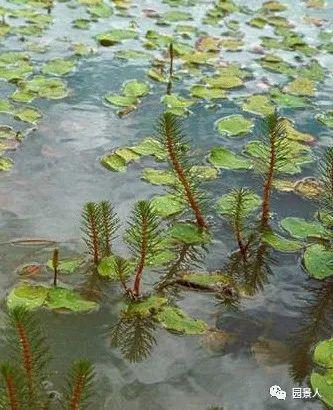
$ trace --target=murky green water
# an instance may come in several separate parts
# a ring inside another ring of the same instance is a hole
[[[229,332],[233,336],[227,344],[209,340],[203,336],[184,336],[157,329],[155,335],[157,342],[148,358],[138,363],[129,363],[118,350],[110,347],[110,326],[116,322],[121,306],[121,294],[115,285],[103,285],[103,302],[99,311],[84,316],[41,311],[40,316],[48,334],[54,358],[55,381],[59,380],[63,368],[76,356],[86,356],[95,364],[98,377],[94,409],[173,409],[205,409],[211,405],[222,406],[225,410],[304,409],[319,409],[323,406],[317,401],[292,399],[292,390],[300,381],[305,388],[312,369],[311,352],[316,342],[332,336],[333,286],[332,281],[311,281],[302,268],[300,253],[285,254],[272,250],[270,254],[270,273],[264,281],[264,286],[251,297],[244,297],[237,310],[230,310],[209,294],[181,291],[175,300],[190,314],[206,321],[210,327]],[[164,108],[159,99],[165,94],[165,85],[149,80],[152,87],[150,94],[142,99],[138,109],[121,118],[116,115],[116,109],[105,103],[103,97],[108,92],[118,92],[124,81],[135,78],[147,81],[149,62],[125,61],[114,58],[114,50],[143,48],[141,39],[149,28],[170,34],[177,23],[167,26],[156,26],[155,20],[144,16],[143,9],[153,9],[160,13],[173,9],[164,3],[140,1],[132,2],[127,12],[129,17],[114,16],[92,22],[88,31],[72,28],[72,19],[88,17],[84,6],[73,1],[55,3],[52,11],[53,21],[40,37],[20,39],[18,35],[2,37],[0,51],[24,50],[31,40],[50,47],[46,53],[29,52],[36,71],[46,61],[56,57],[72,56],[69,45],[80,41],[99,50],[96,54],[78,59],[75,70],[63,77],[70,89],[70,96],[57,100],[37,99],[28,105],[38,108],[43,116],[36,129],[28,134],[18,149],[8,154],[15,162],[10,171],[0,173],[0,269],[1,301],[19,279],[16,270],[21,265],[32,262],[46,263],[53,248],[37,246],[13,246],[9,242],[17,238],[46,238],[59,242],[62,254],[70,256],[85,250],[80,238],[80,212],[85,201],[107,199],[112,201],[121,219],[125,220],[135,202],[164,192],[163,188],[140,181],[140,173],[146,166],[156,167],[152,158],[145,158],[129,166],[125,174],[110,172],[100,165],[100,158],[117,147],[134,145],[142,138],[153,133],[155,121]],[[214,127],[214,122],[223,116],[240,113],[259,122],[259,117],[242,111],[238,103],[240,97],[266,91],[270,85],[283,85],[290,81],[287,76],[264,70],[256,60],[262,56],[253,52],[253,46],[260,44],[259,35],[274,35],[271,25],[261,31],[246,24],[263,2],[257,0],[236,0],[236,4],[248,7],[251,14],[234,13],[226,19],[239,21],[244,44],[240,52],[222,52],[218,58],[243,65],[255,75],[245,83],[245,87],[230,92],[228,100],[219,100],[215,105],[199,100],[191,107],[192,114],[184,119],[185,128],[197,157],[206,165],[205,158],[211,147],[223,145],[235,151],[241,151],[244,143],[259,136],[257,128],[247,137],[223,138]],[[332,131],[316,120],[315,115],[332,108],[332,54],[321,51],[314,56],[326,71],[325,80],[316,83],[317,92],[310,105],[302,109],[281,108],[281,113],[296,122],[294,127],[315,137],[312,147],[313,163],[305,166],[301,175],[294,179],[314,175],[319,157],[324,147],[331,145]],[[332,29],[333,5],[327,0],[325,9],[308,9],[303,1],[282,0],[289,8],[280,14],[296,25],[296,32],[304,34],[307,44],[319,46],[318,33]],[[203,269],[224,269],[235,246],[230,227],[211,211],[209,216],[214,236]],[[279,220],[289,215],[312,219],[316,207],[315,201],[295,194],[275,191],[272,204],[272,226],[277,229]],[[260,193],[262,179],[253,172],[221,170],[218,179],[204,184],[214,200],[236,186],[248,186]],[[136,21],[139,39],[124,42],[114,47],[99,47],[93,37],[111,27],[127,27],[131,21]],[[193,1],[194,5],[180,6],[179,10],[190,11],[194,20],[188,22],[211,35],[221,35],[227,31],[225,25],[202,25],[202,18],[213,3],[208,1]],[[187,97],[190,85],[197,82],[198,77],[185,76],[174,84],[175,92]],[[1,123],[22,130],[33,126],[16,120],[10,115],[0,114]],[[287,393],[286,401],[277,401],[269,396],[269,386],[279,384]],[[3,80],[0,84],[2,99],[7,99],[16,87]],[[303,15],[325,20],[322,28],[303,21]],[[287,61],[295,62],[295,52],[272,50]],[[147,287],[158,279],[151,274],[143,279]],[[1,7],[19,7],[16,3],[0,0]],[[116,245],[117,250],[124,251],[124,245],[120,240]],[[149,51],[159,57],[164,49]],[[316,315],[321,307],[324,312],[319,321]],[[22,21],[8,18],[11,24],[17,25]],[[306,63],[312,58],[301,55]],[[193,45],[196,37],[186,40]]]

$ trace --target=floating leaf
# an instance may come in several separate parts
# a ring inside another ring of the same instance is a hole
[[[215,166],[219,168],[232,169],[248,169],[252,168],[252,164],[251,160],[236,154],[230,151],[224,147],[216,147],[212,149],[209,158],[209,162]]]
[[[167,83],[168,81],[168,80],[165,75],[156,69],[154,68],[150,68],[147,74],[147,75],[154,80],[163,83]]]
[[[60,76],[65,75],[72,71],[74,69],[75,65],[73,61],[68,59],[57,58],[52,60],[51,60],[44,64],[42,68],[42,72],[45,74],[54,75]]]
[[[58,270],[63,273],[73,274],[82,264],[85,260],[81,258],[76,258],[74,259],[69,259],[59,260],[58,265]],[[47,266],[51,269],[53,269],[53,262],[51,258],[47,263]]]
[[[277,12],[278,12],[286,10],[288,8],[283,4],[282,4],[278,1],[267,1],[262,4],[263,9],[270,11]]]
[[[278,251],[283,252],[294,252],[299,250],[302,249],[303,245],[299,242],[291,240],[284,238],[270,230],[266,230],[262,236],[262,240],[266,243],[268,244]]]
[[[192,85],[190,92],[193,97],[209,100],[216,99],[222,99],[226,98],[226,94],[225,90],[217,88],[212,88],[202,85],[194,85],[193,87]]]
[[[265,95],[257,94],[258,95],[253,95],[248,97],[242,106],[243,110],[249,112],[259,115],[266,116],[273,113],[274,111],[274,107],[271,103],[269,98]]]
[[[317,115],[316,118],[318,121],[330,128],[333,128],[333,110],[329,111],[328,111],[325,113]]]
[[[195,103],[191,100],[186,99],[175,94],[171,94],[169,95],[165,95],[161,100],[163,103],[167,105],[168,109],[168,111],[174,114],[175,115],[185,115],[188,111],[188,109],[186,109]]]
[[[216,124],[218,131],[222,134],[226,134],[232,136],[234,136],[248,133],[253,126],[253,122],[245,118],[241,115],[229,115],[231,116],[224,117],[218,120]]]
[[[192,166],[190,169],[190,173],[194,176],[199,180],[204,180],[204,181],[217,179],[218,175],[218,171],[215,167],[207,166],[201,166],[197,165],[199,166]]]
[[[97,302],[86,300],[80,295],[76,292],[72,290],[64,288],[58,287],[54,287],[49,290],[46,302],[46,306],[51,309],[62,310],[67,310],[75,312],[87,312],[96,309],[98,306]]]
[[[295,217],[287,217],[282,220],[281,223],[282,228],[284,229],[292,236],[299,239],[305,239],[309,237],[327,237],[327,232],[323,225],[318,222],[314,221],[307,221],[303,219]]]
[[[205,286],[213,286],[219,284],[229,284],[231,279],[227,276],[222,274],[216,274],[192,273],[190,274],[186,274],[182,276],[182,280],[188,281],[194,284]]]
[[[316,364],[317,364],[324,367],[333,369],[333,339],[328,339],[330,340],[325,340],[320,342],[317,344],[315,349],[313,358]]]
[[[136,106],[138,102],[137,98],[134,96],[128,96],[113,94],[109,94],[105,96],[105,98],[106,100],[113,105],[123,107]]]
[[[15,118],[22,120],[22,121],[30,123],[35,124],[39,121],[42,116],[41,113],[37,110],[36,109],[27,107],[19,110],[15,112]]]
[[[23,93],[25,91],[29,93],[35,93],[35,95],[44,98],[55,99],[59,99],[63,98],[67,96],[69,92],[65,82],[58,78],[47,78],[43,76],[36,76],[30,80],[25,82],[21,84]]]
[[[236,88],[243,86],[243,80],[240,78],[236,76],[231,76],[219,75],[221,76],[208,77],[204,77],[203,80],[208,86],[215,88],[229,89]]]
[[[200,230],[195,224],[189,223],[176,223],[167,231],[170,237],[178,242],[184,243],[188,245],[194,245],[205,244],[210,242],[210,237],[208,233],[204,230]]]
[[[303,108],[308,106],[310,104],[302,97],[298,96],[281,92],[279,89],[274,88],[270,90],[270,94],[271,98],[274,103],[275,104],[279,106],[293,108]]]
[[[126,162],[124,158],[114,153],[114,154],[104,156],[101,160],[101,164],[106,168],[112,171],[123,172],[126,170]]]
[[[13,309],[20,306],[24,307],[30,310],[43,306],[45,302],[49,292],[49,288],[42,286],[34,286],[29,284],[23,283],[13,288],[10,292],[7,298],[7,305],[9,309]]]
[[[169,330],[190,335],[198,335],[203,333],[207,331],[208,327],[206,323],[201,320],[191,318],[184,312],[178,308],[166,306],[156,315],[162,326]]]
[[[146,156],[147,155],[151,155],[155,157],[156,159],[161,161],[165,160],[167,155],[163,146],[159,141],[151,137],[147,137],[142,140],[138,145],[131,147],[131,150],[135,152],[140,155]]]
[[[140,97],[145,95],[149,92],[150,88],[149,84],[146,83],[141,81],[135,80],[132,80],[128,81],[124,84],[122,89],[123,95],[131,97]]]
[[[137,38],[137,34],[136,31],[132,30],[122,29],[113,29],[101,34],[97,35],[96,38],[99,43],[103,46],[111,46],[116,44],[119,43],[124,40],[128,40]]]
[[[0,156],[0,171],[7,171],[13,166],[14,162],[9,158]]]
[[[294,80],[290,83],[284,88],[285,91],[295,95],[302,96],[313,96],[315,93],[316,89],[313,81],[303,77],[299,77]]]
[[[146,61],[152,58],[152,57],[149,53],[139,50],[117,50],[115,54],[115,57],[126,60],[137,60],[141,59],[145,61]]]
[[[139,301],[131,302],[128,306],[126,310],[126,315],[139,315],[144,317],[149,316],[159,311],[164,308],[167,303],[167,299],[159,296],[154,295]]]
[[[289,120],[285,118],[283,119],[282,120],[286,133],[286,138],[296,141],[307,142],[312,142],[314,141],[314,137],[310,134],[306,133],[303,133],[299,131],[294,128],[294,124]]]
[[[178,179],[177,178],[174,174],[173,172],[166,170],[159,170],[151,168],[145,168],[143,171],[142,175],[142,179],[143,179],[153,184],[158,185],[173,185],[178,183]]]
[[[183,201],[178,197],[174,195],[170,194],[166,194],[168,195],[158,196],[154,197],[150,202],[157,214],[162,217],[168,217],[179,213],[183,211],[185,207],[184,201]]]
[[[316,364],[323,367],[326,371],[325,373],[321,374],[314,372],[311,375],[311,384],[313,389],[318,391],[320,395],[320,399],[330,407],[333,406],[333,391],[332,387],[333,381],[333,339],[325,340],[318,343],[315,349],[313,358]]]
[[[304,254],[304,264],[306,269],[310,276],[319,279],[324,279],[328,277],[333,275],[333,249],[328,249],[324,246],[320,244],[314,244],[307,248]]]
[[[248,216],[256,210],[260,206],[262,201],[260,196],[254,193],[250,192],[246,195],[246,199],[244,202],[242,209],[242,213],[244,217]],[[224,214],[230,214],[235,208],[236,203],[235,202],[235,196],[232,192],[222,196],[218,201],[216,206],[219,213]]]
[[[99,275],[103,277],[107,277],[109,279],[114,281],[119,280],[119,278],[116,271],[116,256],[112,255],[111,256],[105,257],[99,262],[97,269]],[[134,269],[135,265],[134,263],[130,262],[129,263],[129,267]],[[127,276],[126,277],[130,276],[130,271],[126,272]]]
[[[173,11],[166,12],[163,16],[163,19],[166,21],[173,22],[189,20],[192,20],[192,15],[189,13],[181,11],[175,10]]]
[[[14,112],[14,106],[7,101],[3,100],[0,100],[0,112],[3,113],[8,113],[10,114]]]

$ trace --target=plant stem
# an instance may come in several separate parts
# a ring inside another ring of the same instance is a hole
[[[266,177],[264,182],[263,189],[262,209],[261,222],[261,227],[263,230],[267,228],[269,222],[270,206],[270,202],[272,186],[274,175],[274,171],[276,163],[276,148],[275,143],[276,143],[274,135],[271,135],[270,140],[270,156],[268,169]]]
[[[169,48],[170,63],[169,70],[169,78],[167,88],[167,94],[170,95],[172,90],[173,71],[173,62],[174,56],[173,45],[174,44],[170,43]]]
[[[8,399],[9,400],[10,410],[19,410],[18,403],[16,395],[16,390],[14,382],[13,376],[10,372],[5,378],[6,387]]]
[[[76,379],[75,384],[73,388],[72,395],[70,403],[70,410],[79,410],[80,408],[80,403],[85,381],[84,375],[79,374]]]
[[[19,336],[20,341],[22,350],[22,355],[23,365],[26,374],[28,387],[29,397],[30,401],[33,402],[34,393],[33,378],[33,362],[32,357],[29,340],[27,336],[26,331],[24,325],[19,321],[16,325]]]
[[[54,277],[53,284],[56,288],[57,284],[58,274],[59,256],[59,249],[57,248],[55,248],[53,252],[52,262],[52,266],[54,271]]]
[[[133,295],[137,297],[140,293],[140,285],[146,258],[147,254],[147,234],[148,222],[146,216],[147,215],[142,215],[141,239],[140,260],[136,269],[135,276],[135,278],[133,290]]]

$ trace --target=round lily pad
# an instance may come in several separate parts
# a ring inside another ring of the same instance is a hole
[[[122,107],[126,107],[133,106],[137,105],[138,101],[136,97],[134,96],[128,96],[113,94],[109,94],[105,96],[106,101],[113,105]]]
[[[19,306],[22,306],[30,310],[43,306],[48,295],[49,289],[43,286],[35,286],[28,284],[23,283],[13,288],[10,292],[7,298],[7,305],[9,309],[12,309]]]
[[[299,77],[294,80],[290,83],[284,88],[286,92],[296,95],[301,96],[312,96],[314,95],[316,90],[315,85],[313,81],[303,77]]]
[[[69,73],[74,69],[75,65],[73,61],[72,60],[57,58],[52,60],[51,60],[44,64],[42,68],[42,72],[45,74],[60,76],[65,75]]]
[[[191,175],[192,175],[198,180],[200,180],[207,181],[216,179],[218,176],[218,171],[215,167],[207,166],[202,166],[198,165],[196,166],[192,166],[190,170]]]
[[[333,371],[331,370],[322,375],[318,373],[314,372],[313,372],[310,379],[311,383],[313,389],[318,391],[320,395],[320,399],[330,407],[333,407],[333,391],[332,387],[333,383]]]
[[[12,159],[6,157],[0,156],[0,171],[7,171],[12,167],[14,163]]]
[[[146,83],[141,81],[135,80],[131,80],[126,82],[123,86],[123,87],[122,91],[125,96],[134,97],[140,97],[145,95],[149,92],[150,88],[149,84]]]
[[[19,110],[15,112],[15,118],[22,120],[22,121],[30,123],[35,124],[39,121],[42,116],[40,112],[37,110],[33,108],[28,107]]]
[[[114,153],[109,155],[104,156],[101,160],[101,164],[106,168],[112,171],[123,172],[126,170],[126,162],[124,158]]]
[[[330,128],[333,128],[333,110],[329,111],[328,111],[325,113],[317,115],[316,118],[318,121]]]
[[[317,344],[315,349],[313,358],[316,364],[317,364],[324,367],[333,369],[333,339],[328,339],[330,340],[325,340],[320,342]]]
[[[267,95],[263,95],[257,94],[259,95],[253,95],[247,98],[245,102],[243,103],[242,107],[244,111],[250,112],[258,115],[265,116],[266,116],[273,113],[275,108],[274,107],[270,101],[269,97]]]
[[[213,88],[202,85],[193,85],[190,91],[192,97],[200,98],[202,99],[209,100],[218,99],[222,99],[226,98],[226,94],[225,90],[217,88]]]
[[[161,142],[151,137],[147,137],[140,141],[140,143],[135,146],[131,147],[131,150],[138,154],[143,156],[150,155],[154,156],[157,160],[161,161],[165,160],[167,155],[165,150]]]
[[[58,264],[58,270],[62,273],[72,274],[73,273],[81,266],[84,261],[84,259],[80,258],[77,258],[73,259],[68,259],[60,260]],[[53,269],[53,262],[51,258],[47,263],[47,266],[51,269]]]
[[[203,78],[203,81],[209,86],[215,88],[228,89],[237,88],[243,86],[243,80],[240,78],[236,76],[229,76],[219,75],[221,76],[207,77]]]
[[[320,222],[314,221],[307,221],[303,219],[295,217],[287,217],[282,220],[281,223],[282,228],[284,229],[292,236],[299,239],[305,239],[309,237],[327,237],[327,232],[324,226],[319,223]]]
[[[211,286],[213,286],[219,284],[226,284],[230,283],[230,279],[228,276],[221,274],[212,274],[196,273],[192,273],[190,274],[186,274],[182,276],[182,279],[198,285]]]
[[[209,158],[209,162],[215,166],[215,167],[229,169],[252,169],[252,161],[246,158],[236,154],[224,147],[216,147],[212,149]]]
[[[162,217],[168,217],[179,213],[183,211],[185,207],[184,203],[180,198],[176,196],[171,194],[166,194],[168,195],[158,196],[154,197],[150,202],[157,214]]]
[[[221,134],[227,134],[225,135],[235,136],[248,133],[253,126],[253,122],[245,118],[241,115],[232,115],[230,116],[224,117],[220,119],[216,122],[216,126],[218,130]]]
[[[149,316],[161,310],[167,303],[167,298],[154,295],[139,301],[131,302],[128,306],[126,310],[126,315],[139,315],[144,317]]]
[[[98,306],[97,302],[86,300],[83,298],[76,292],[72,290],[60,287],[50,288],[49,290],[46,302],[46,306],[51,309],[58,310],[66,310],[74,312],[87,312],[96,309]]]
[[[177,178],[174,174],[173,172],[166,170],[159,170],[151,168],[145,168],[143,171],[141,178],[153,184],[158,185],[173,185],[178,183],[178,179]]]
[[[208,233],[204,230],[200,230],[195,224],[189,223],[176,223],[168,230],[168,234],[170,237],[178,242],[184,243],[188,245],[194,245],[205,244],[210,242],[210,237]]]
[[[328,249],[324,246],[320,244],[314,244],[307,248],[304,254],[304,265],[306,269],[310,276],[319,279],[324,279],[333,275],[333,249]]]
[[[162,326],[171,331],[182,333],[189,335],[198,335],[203,333],[207,331],[208,327],[206,323],[201,320],[191,318],[184,312],[178,308],[169,306],[165,306],[159,313],[158,311],[157,317],[160,322]]]
[[[100,34],[96,36],[97,41],[103,46],[111,46],[121,42],[121,41],[126,40],[134,39],[138,36],[137,35],[136,31],[132,30],[124,29],[113,29],[101,34]]]
[[[262,240],[266,243],[273,247],[276,250],[282,252],[286,252],[286,253],[298,251],[298,250],[302,249],[303,245],[299,242],[292,240],[284,238],[270,230],[266,230],[262,236]]]
[[[242,214],[244,217],[249,215],[258,209],[262,202],[261,197],[254,193],[250,191],[246,194],[242,209]],[[235,208],[236,204],[235,200],[235,196],[232,192],[222,196],[218,201],[216,205],[218,212],[222,214],[231,214]]]
[[[99,275],[103,277],[107,277],[109,279],[114,281],[119,280],[119,278],[116,271],[116,263],[117,257],[113,255],[110,256],[106,257],[104,257],[99,263],[97,269]],[[129,262],[128,266],[134,269],[135,266],[134,263]],[[126,273],[126,277],[129,277],[130,273],[129,269]]]

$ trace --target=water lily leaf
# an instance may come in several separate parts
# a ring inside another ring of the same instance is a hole
[[[152,255],[147,259],[147,263],[149,266],[153,266],[157,267],[165,265],[169,263],[175,259],[176,255],[175,253],[170,250],[166,249],[165,250],[161,250]]]
[[[156,69],[154,68],[150,68],[147,74],[147,75],[154,80],[163,83],[167,83],[168,81],[168,80],[165,75]]]
[[[13,130],[13,128],[9,126],[4,125],[0,125],[0,140],[18,139],[18,138],[20,134]]]
[[[222,38],[220,42],[221,47],[227,51],[233,51],[233,52],[241,50],[243,45],[244,45],[243,41],[239,38],[225,37],[227,38]]]
[[[138,154],[143,156],[150,155],[154,156],[157,160],[161,161],[165,160],[167,155],[166,154],[165,150],[161,143],[157,140],[151,137],[145,137],[138,145],[131,147],[131,150]]]
[[[315,81],[323,81],[325,77],[325,69],[319,64],[317,60],[312,60],[311,62],[303,67],[302,67],[296,71],[298,71],[298,76],[304,78]]]
[[[221,134],[225,134],[231,136],[235,136],[243,134],[247,134],[253,126],[253,122],[245,118],[241,115],[229,115],[231,116],[224,117],[220,119],[216,122],[217,129]]]
[[[95,53],[96,51],[96,50],[89,46],[83,43],[75,43],[71,45],[71,48],[76,56],[84,57]]]
[[[270,11],[277,12],[278,12],[286,10],[288,8],[283,4],[282,4],[278,1],[267,1],[262,4],[263,9]]]
[[[58,78],[48,78],[41,76],[37,76],[28,81],[27,81],[22,84],[23,90],[29,93],[36,93],[39,97],[43,98],[54,99],[60,99],[64,98],[69,94],[69,90],[68,90],[65,82]]]
[[[333,249],[328,249],[324,246],[320,244],[314,244],[307,248],[304,254],[304,265],[306,269],[310,276],[319,279],[324,279],[333,275]]]
[[[225,90],[217,88],[212,88],[202,85],[195,85],[191,87],[190,93],[192,97],[194,97],[208,100],[217,99],[222,99],[226,98],[226,94]]]
[[[216,53],[209,52],[205,52],[195,51],[193,52],[184,54],[181,57],[184,62],[188,64],[199,65],[212,65],[216,59]]]
[[[192,20],[192,16],[190,13],[176,10],[172,10],[172,11],[167,12],[163,15],[163,19],[166,21],[171,22],[184,21],[188,20]]]
[[[333,381],[333,371],[331,370],[322,375],[318,373],[314,372],[313,372],[310,379],[311,383],[313,389],[318,391],[320,395],[320,399],[330,407],[332,407],[333,405],[333,391],[332,387]]]
[[[306,133],[303,133],[299,131],[294,128],[294,124],[288,119],[284,118],[282,121],[284,125],[286,132],[286,138],[296,141],[305,142],[312,142],[314,141],[314,137],[310,134]]]
[[[183,211],[185,207],[185,202],[176,196],[171,194],[160,196],[156,196],[150,201],[152,206],[158,215],[162,217],[168,217],[179,213]]]
[[[126,310],[126,315],[139,315],[144,317],[149,316],[162,310],[167,303],[167,298],[154,295],[139,301],[131,302],[128,306]]]
[[[68,59],[57,58],[52,60],[51,60],[44,64],[42,68],[42,72],[45,74],[60,76],[65,75],[69,73],[74,69],[75,65],[73,61]]]
[[[73,259],[68,259],[60,260],[58,264],[58,270],[62,273],[72,274],[73,273],[81,266],[84,261],[84,259],[80,258],[77,258]],[[51,269],[53,269],[53,263],[52,259],[51,259],[47,261],[47,266]]]
[[[178,242],[184,243],[190,245],[194,245],[205,244],[210,242],[210,237],[208,233],[204,230],[200,230],[195,224],[189,223],[176,223],[167,231],[170,237]]]
[[[255,27],[259,29],[261,29],[265,27],[267,23],[267,21],[264,17],[260,16],[257,16],[248,21],[247,24],[248,24],[253,27]]]
[[[201,166],[197,165],[199,166],[192,166],[189,172],[199,180],[204,180],[204,181],[217,179],[218,175],[218,171],[215,167],[207,166]]]
[[[25,122],[32,123],[30,124],[35,124],[40,120],[42,116],[40,112],[37,110],[33,108],[28,107],[19,110],[15,112],[15,118],[19,119]]]
[[[124,158],[114,153],[113,154],[107,155],[102,158],[100,162],[106,168],[112,171],[123,172],[126,170],[126,162]]]
[[[282,220],[281,223],[282,228],[284,229],[292,236],[299,239],[305,239],[309,237],[327,237],[327,232],[323,225],[318,222],[314,221],[306,221],[305,219],[294,217],[287,217]]]
[[[314,96],[316,90],[315,85],[313,81],[306,78],[300,77],[294,80],[290,83],[284,88],[285,91],[295,95],[304,96]]]
[[[115,57],[126,60],[141,60],[147,61],[152,58],[151,54],[148,53],[140,50],[117,50],[115,54]]]
[[[325,113],[317,115],[316,118],[318,121],[330,128],[333,128],[333,110],[329,111],[328,111]]]
[[[126,147],[122,148],[120,148],[115,151],[115,154],[121,157],[125,160],[126,163],[137,160],[140,158],[140,155],[139,155],[131,149]]]
[[[317,9],[324,8],[325,6],[325,0],[307,0],[306,5],[309,8],[313,8]]]
[[[30,310],[43,306],[49,293],[49,289],[43,286],[36,286],[28,284],[23,283],[13,288],[10,292],[7,298],[7,306],[10,310],[20,306],[24,307]]]
[[[4,100],[0,100],[0,111],[1,113],[5,113],[12,114],[14,112],[15,108],[14,106],[7,101]]]
[[[333,339],[328,339],[330,340],[325,340],[318,343],[316,346],[313,357],[315,363],[321,366],[328,368],[333,369]]]
[[[215,88],[229,89],[242,87],[244,84],[242,79],[236,76],[229,76],[219,75],[221,76],[205,77],[204,76],[203,81],[209,86]]]
[[[91,20],[81,18],[79,19],[75,19],[72,24],[74,28],[85,30],[89,29],[89,25],[90,27]]]
[[[278,190],[284,192],[294,192],[298,194],[302,195],[308,198],[313,198],[318,197],[321,191],[319,182],[315,179],[311,177],[307,177],[297,181],[281,180],[277,180],[277,179],[273,182],[273,186]]]
[[[127,96],[115,94],[109,94],[105,96],[105,99],[111,104],[115,106],[125,107],[136,106],[138,102],[138,99],[134,96]]]
[[[222,214],[226,214],[230,215],[235,208],[236,203],[235,202],[235,196],[232,192],[222,196],[218,201],[216,205],[217,211]],[[252,213],[256,211],[261,204],[262,200],[261,197],[254,193],[251,192],[247,194],[246,199],[243,206],[242,213],[245,217],[249,216]]]
[[[16,90],[10,97],[13,101],[26,103],[30,103],[31,102],[36,98],[36,94],[33,93],[33,92],[26,90]]]
[[[161,101],[168,107],[168,111],[171,112],[176,115],[184,115],[188,112],[187,108],[194,104],[194,101],[187,99],[186,99],[175,94],[169,94],[171,95],[166,95],[161,98]]]
[[[248,97],[243,104],[242,107],[243,110],[249,112],[259,115],[264,116],[266,116],[273,113],[275,108],[274,107],[270,101],[269,97],[265,95],[257,94],[258,95],[253,95]]]
[[[284,238],[270,230],[266,230],[262,236],[262,240],[266,243],[273,247],[276,250],[282,252],[295,252],[299,250],[303,247],[302,243]]]
[[[101,34],[100,34],[96,36],[97,41],[103,46],[111,46],[121,42],[124,40],[136,39],[137,35],[136,31],[127,29],[113,29]]]
[[[96,309],[99,305],[95,302],[84,299],[81,295],[74,291],[69,289],[58,287],[50,288],[47,296],[46,305],[48,308],[53,309],[67,310],[75,312],[87,312]]]
[[[198,285],[209,286],[213,286],[219,284],[229,284],[230,282],[230,277],[229,279],[226,275],[220,274],[216,274],[192,273],[190,274],[186,274],[182,276],[182,279]]]
[[[271,101],[272,99],[273,103],[279,106],[291,108],[303,108],[309,105],[309,102],[308,102],[302,97],[294,95],[281,92],[279,89],[274,88],[270,90]]]
[[[173,172],[166,170],[159,170],[151,168],[145,168],[143,171],[141,178],[155,185],[174,185],[178,183],[178,179],[177,178],[174,174]]]
[[[99,3],[101,4],[93,5],[87,8],[88,13],[95,17],[104,18],[110,17],[111,16],[113,12],[111,8],[107,5],[103,3]]]
[[[9,158],[0,156],[0,171],[8,171],[14,164],[13,160]]]
[[[99,275],[107,278],[114,281],[119,280],[119,278],[116,272],[116,256],[112,255],[111,256],[105,257],[99,262],[97,269]],[[125,277],[129,277],[131,272],[130,273],[130,269],[134,270],[135,266],[136,265],[132,262],[128,261],[128,264],[129,268],[127,272],[124,272]]]
[[[168,330],[186,334],[189,335],[198,335],[203,333],[208,330],[208,325],[201,320],[191,318],[184,312],[178,308],[169,306],[165,306],[157,315],[158,319],[162,325],[164,327]]]
[[[141,81],[135,80],[131,80],[126,82],[123,86],[122,91],[125,96],[130,97],[141,97],[145,95],[149,92],[150,88],[149,84],[146,83]]]
[[[252,166],[252,161],[240,155],[236,154],[224,147],[216,147],[212,149],[209,158],[209,162],[213,165],[219,168],[232,169],[251,169],[253,165]]]

